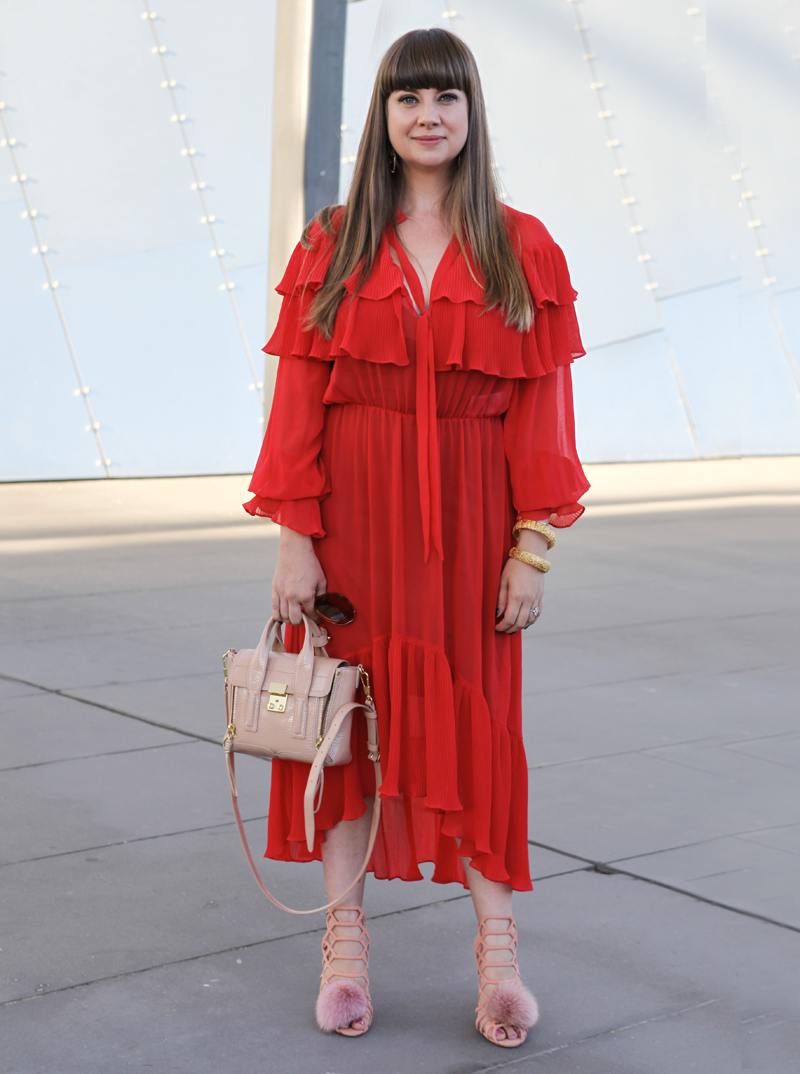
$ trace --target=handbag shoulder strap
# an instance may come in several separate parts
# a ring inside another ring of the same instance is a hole
[[[382,779],[377,731],[377,714],[374,706],[368,703],[350,702],[338,710],[318,751],[311,768],[304,797],[304,815],[308,850],[313,850],[314,833],[313,802],[325,759],[346,716],[353,710],[363,709],[367,719],[369,756],[375,765],[376,789],[372,820],[366,854],[358,873],[345,891],[323,906],[306,910],[298,910],[287,907],[270,892],[263,882],[251,854],[238,805],[238,791],[235,780],[234,754],[228,737],[224,742],[233,808],[238,832],[251,871],[260,889],[278,908],[295,915],[304,915],[325,911],[338,904],[350,893],[366,871],[375,845],[381,810],[380,789]]]

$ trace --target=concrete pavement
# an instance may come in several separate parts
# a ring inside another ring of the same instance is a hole
[[[525,731],[529,762],[532,895],[517,897],[523,972],[541,1002],[542,1019],[521,1050],[500,1050],[476,1035],[472,909],[460,887],[368,881],[375,1024],[362,1040],[324,1037],[312,1025],[322,919],[291,919],[266,903],[249,876],[232,820],[221,750],[220,653],[254,643],[266,617],[277,529],[240,511],[247,481],[241,477],[0,485],[0,582],[4,599],[0,645],[2,974],[0,998],[0,1074],[90,1074],[131,1070],[290,1074],[468,1074],[505,1069],[577,1074],[727,1074],[742,1069],[796,1072],[800,1033],[800,750],[797,547],[800,536],[800,459],[591,466],[587,516],[558,540],[543,621],[525,635]],[[270,766],[245,759],[237,769],[251,841],[263,844]],[[286,900],[312,905],[323,893],[319,868],[269,863],[263,870]]]

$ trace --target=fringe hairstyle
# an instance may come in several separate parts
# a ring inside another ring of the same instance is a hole
[[[532,298],[507,230],[507,217],[499,200],[483,95],[477,66],[472,52],[460,38],[445,29],[413,30],[393,43],[383,57],[375,81],[364,131],[359,145],[351,186],[343,211],[334,205],[322,209],[303,231],[302,244],[310,249],[309,235],[315,220],[336,243],[326,277],[311,306],[308,327],[315,327],[329,340],[338,309],[346,293],[344,282],[362,265],[356,286],[360,288],[369,276],[386,226],[396,218],[402,182],[402,164],[393,175],[389,163],[391,149],[386,122],[386,100],[395,91],[430,88],[439,90],[458,89],[466,94],[469,111],[468,134],[452,184],[443,200],[442,213],[458,242],[474,277],[466,246],[483,277],[486,309],[503,308],[507,324],[522,332],[530,329],[533,319]]]

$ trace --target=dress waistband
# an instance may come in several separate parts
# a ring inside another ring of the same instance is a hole
[[[354,400],[337,400],[326,405],[331,407],[338,406],[352,406],[379,411],[383,413],[395,414],[403,418],[416,419],[416,412]],[[454,415],[444,415],[436,414],[436,422],[466,422],[501,421],[504,414]]]

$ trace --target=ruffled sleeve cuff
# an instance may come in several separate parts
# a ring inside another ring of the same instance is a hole
[[[579,503],[572,503],[552,508],[546,507],[519,512],[517,516],[517,521],[524,519],[535,520],[545,522],[555,528],[565,528],[570,526],[581,517],[585,510],[584,506]]]
[[[276,524],[287,527],[297,532],[317,538],[324,538],[326,534],[322,526],[319,500],[315,498],[308,498],[296,500],[282,500],[256,495],[243,505],[244,509],[253,516],[270,518]]]

